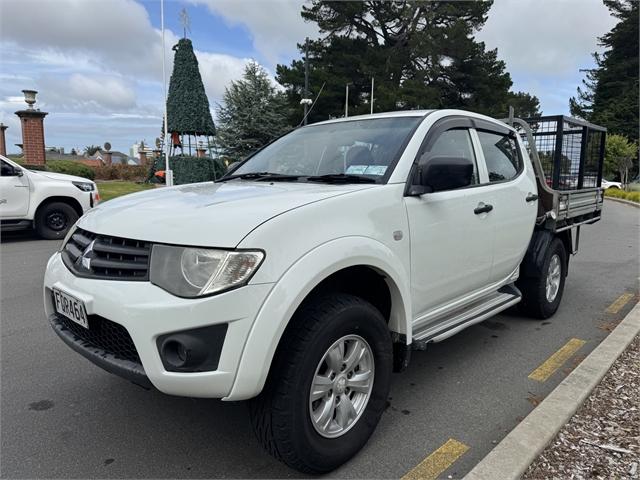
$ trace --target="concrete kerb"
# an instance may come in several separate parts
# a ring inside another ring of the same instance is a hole
[[[481,461],[463,478],[467,480],[519,479],[547,445],[553,440],[559,431],[570,419],[609,370],[611,366],[640,331],[640,304],[637,304],[612,332],[517,426]]]

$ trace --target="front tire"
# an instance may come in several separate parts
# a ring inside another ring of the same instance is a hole
[[[254,431],[267,452],[302,473],[317,474],[329,472],[350,459],[365,445],[375,429],[384,410],[389,389],[393,361],[391,337],[384,319],[378,310],[369,303],[357,297],[344,294],[335,294],[311,299],[297,312],[282,338],[263,392],[251,402],[250,410]]]
[[[521,278],[517,284],[522,293],[523,297],[519,306],[521,311],[530,316],[540,319],[546,319],[554,315],[559,307],[562,298],[567,270],[567,252],[561,239],[555,238],[550,244],[545,255],[540,274],[534,277]]]
[[[38,235],[45,239],[52,240],[64,238],[69,228],[75,224],[79,217],[77,213],[73,207],[66,203],[60,202],[51,202],[39,208],[36,214],[35,221],[35,228]]]

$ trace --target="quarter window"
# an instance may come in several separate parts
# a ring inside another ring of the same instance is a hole
[[[484,155],[488,172],[490,182],[496,182],[508,180],[515,178],[521,170],[522,164],[520,157],[517,150],[517,145],[514,139],[504,135],[480,131],[477,131]]]
[[[467,129],[452,129],[444,132],[440,135],[432,146],[430,151],[424,154],[431,157],[441,156],[463,158],[469,159],[473,163],[474,169],[471,185],[479,184],[478,170],[474,152],[469,132]]]

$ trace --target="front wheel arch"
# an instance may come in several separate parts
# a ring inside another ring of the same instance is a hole
[[[229,394],[223,399],[228,401],[245,400],[258,395],[264,386],[273,358],[287,326],[300,306],[314,289],[333,274],[349,267],[367,267],[382,275],[390,291],[392,304],[389,319],[388,327],[391,332],[399,334],[397,338],[404,342],[411,336],[411,307],[408,280],[408,275],[404,270],[402,263],[388,247],[369,238],[359,237],[343,237],[321,245],[304,256],[291,266],[275,284],[260,308],[244,346],[234,383]],[[345,258],[345,251],[357,252],[357,256]]]
[[[48,197],[42,200],[36,209],[34,213],[34,221],[41,209],[50,204],[56,202],[65,203],[72,207],[80,217],[84,214],[83,209],[79,201],[72,197],[58,196],[51,196],[53,197]]]

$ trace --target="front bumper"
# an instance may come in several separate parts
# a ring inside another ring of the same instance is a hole
[[[236,374],[246,340],[259,310],[271,289],[273,284],[260,284],[250,285],[210,297],[198,299],[185,299],[176,297],[148,282],[100,280],[76,277],[63,264],[60,254],[56,252],[48,262],[44,283],[44,297],[45,311],[55,331],[67,345],[104,369],[144,386],[153,386],[164,393],[181,396],[212,398],[223,398],[229,394],[236,378]],[[213,325],[228,324],[216,371],[184,372],[166,371],[159,353],[157,343],[158,337],[169,333]],[[92,317],[104,319],[124,327],[132,340],[140,362],[119,358],[87,342],[67,328],[57,319],[51,294],[54,287],[83,301],[91,321]]]
[[[86,358],[98,366],[109,372],[122,377],[144,388],[149,389],[152,385],[147,376],[141,363],[123,358],[112,352],[101,348],[87,341],[83,338],[75,333],[73,329],[68,327],[68,321],[62,317],[56,314],[51,314],[48,319],[54,331],[61,339],[66,344],[72,349]]]

